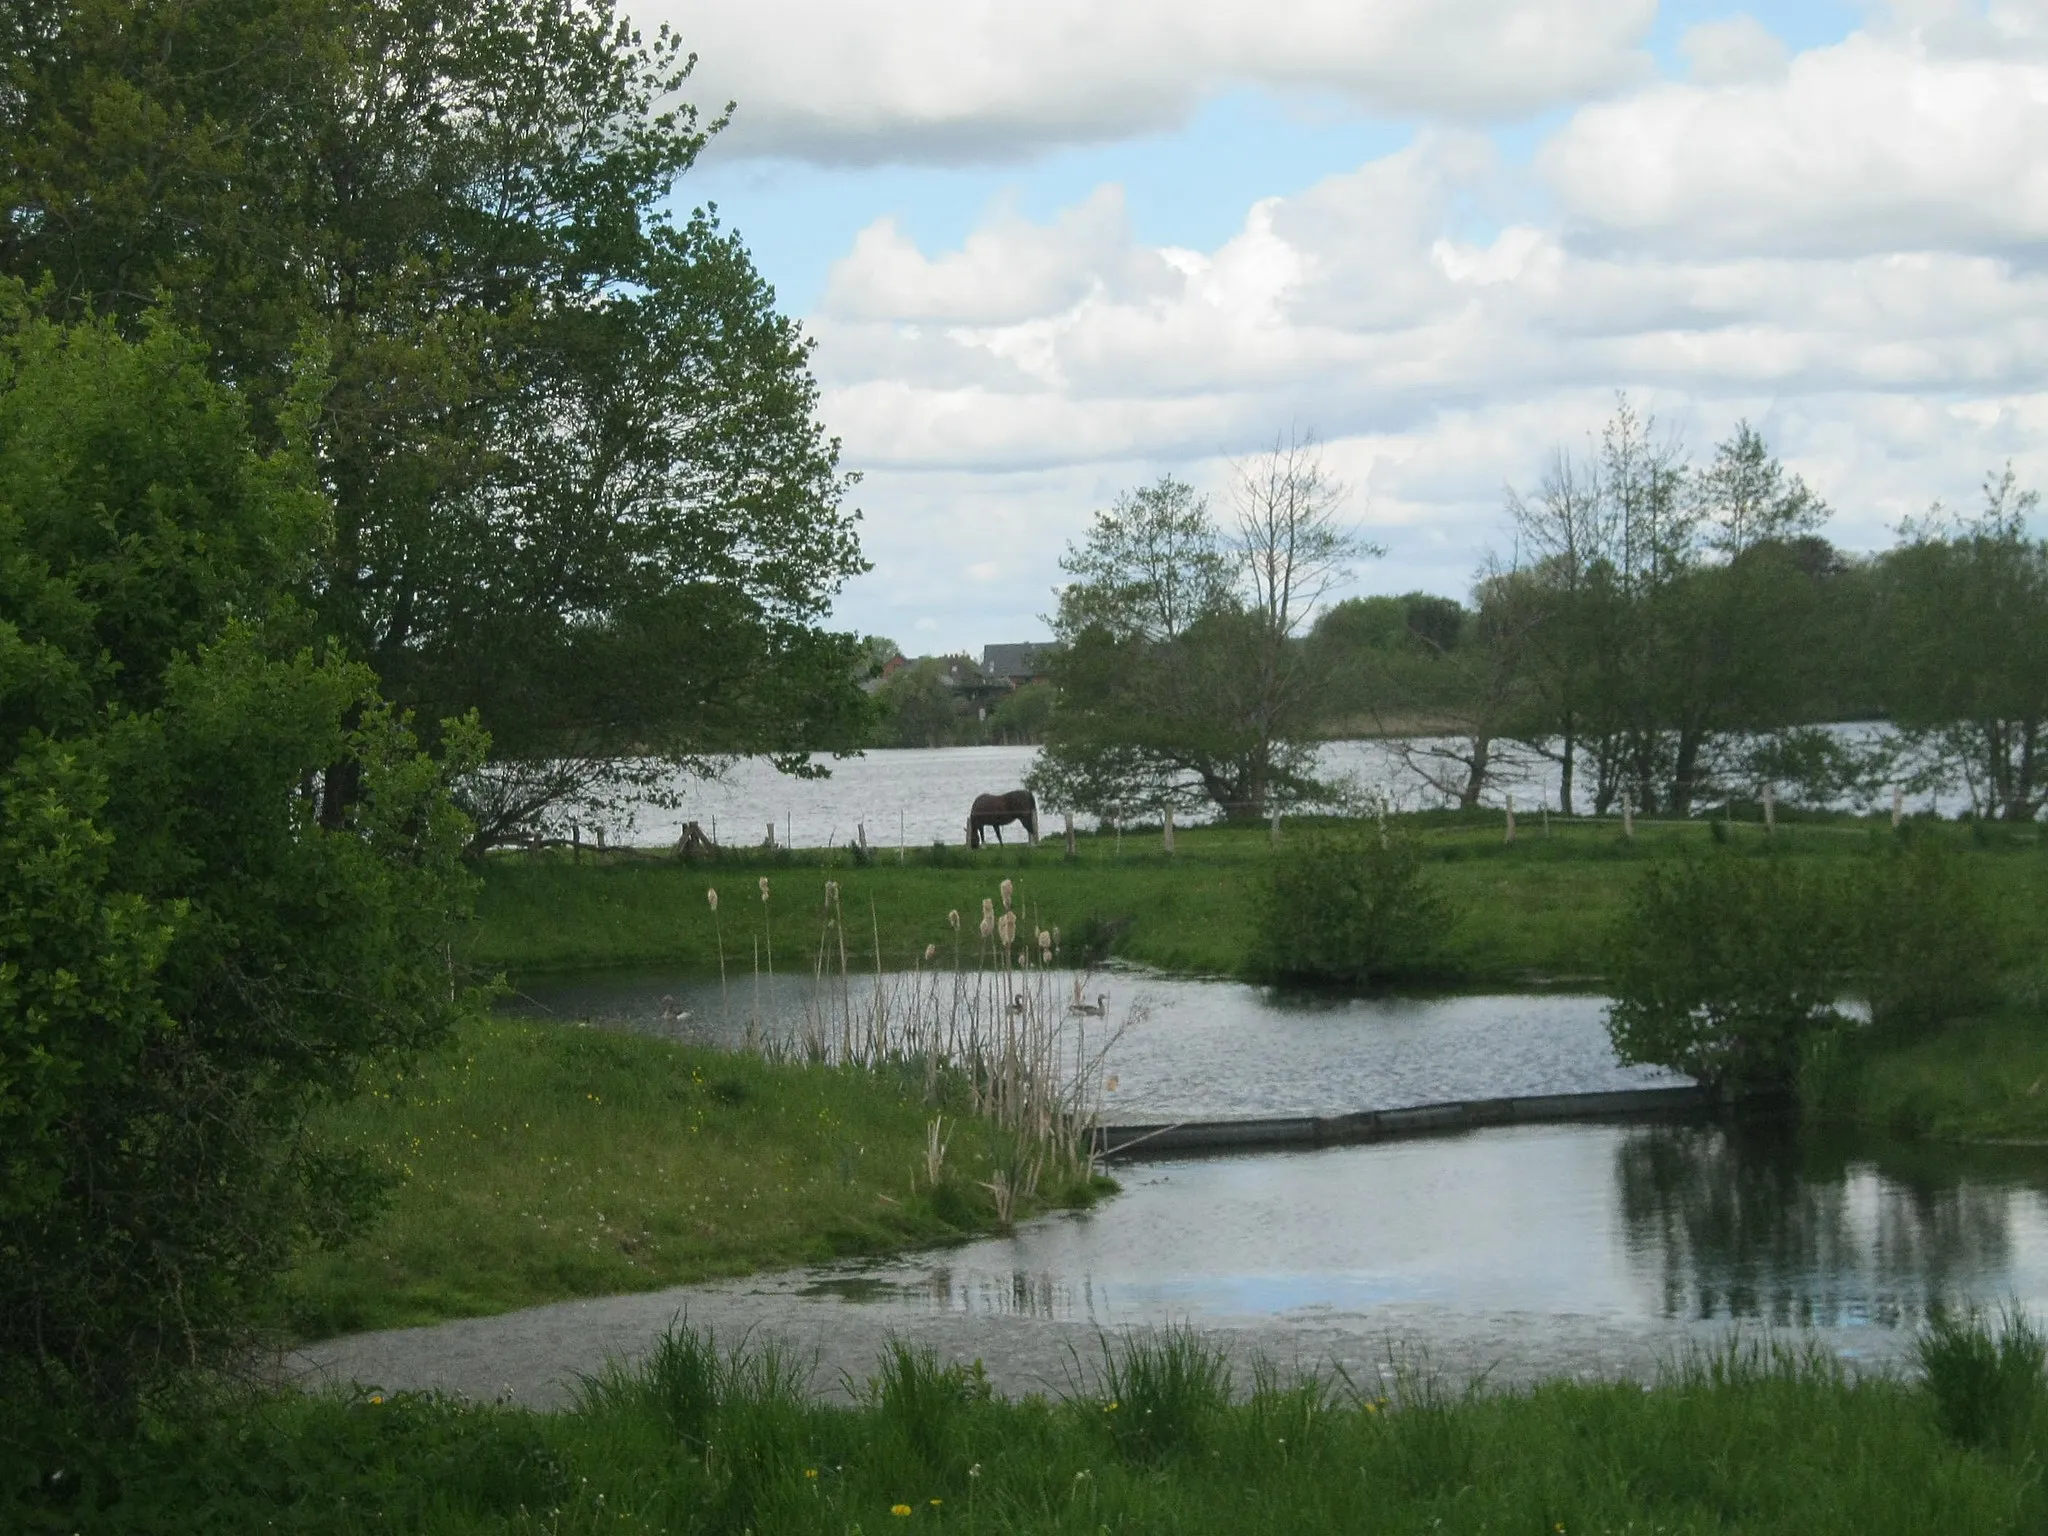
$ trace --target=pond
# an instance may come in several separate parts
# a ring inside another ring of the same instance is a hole
[[[813,1272],[808,1292],[910,1313],[1017,1315],[1114,1327],[1180,1320],[1225,1324],[1256,1318],[1394,1328],[1430,1315],[1569,1317],[1624,1325],[1694,1321],[1881,1331],[1910,1330],[1937,1301],[2048,1307],[2048,1156],[2012,1148],[1979,1153],[1812,1135],[1774,1125],[1537,1125],[1367,1146],[1118,1165],[1123,1193],[1095,1212],[1053,1216],[949,1252]],[[1871,1350],[1897,1353],[1897,1339]]]
[[[1452,1100],[1623,1089],[1684,1080],[1672,1074],[1617,1064],[1604,1029],[1604,999],[1580,995],[1499,995],[1352,999],[1290,996],[1236,982],[1180,978],[1122,969],[1074,978],[1086,999],[1106,998],[1104,1018],[1072,1017],[1097,1044],[1114,1034],[1099,1072],[1117,1086],[1103,1097],[1103,1119],[1122,1123],[1295,1114],[1332,1114]],[[752,1020],[784,1038],[799,1030],[807,1011],[829,1016],[839,1003],[836,985],[817,990],[808,976],[784,977],[758,992],[752,975],[723,994],[718,982],[655,976],[532,983],[504,1005],[509,1013],[589,1022],[717,1044],[739,1044]],[[855,977],[853,1004],[874,980]],[[1055,982],[1061,998],[1071,995],[1071,982]]]
[[[1930,1307],[1941,1301],[2048,1307],[2048,1150],[1943,1148],[1805,1132],[1781,1124],[1699,1123],[1529,1125],[1356,1146],[1117,1163],[1121,1192],[1092,1212],[1055,1214],[955,1249],[728,1283],[760,1305],[842,1308],[819,1328],[974,1327],[999,1319],[1087,1330],[1181,1322],[1256,1333],[1268,1348],[1302,1337],[1336,1356],[1393,1335],[1435,1342],[1480,1370],[1497,1348],[1553,1371],[1598,1358],[1614,1342],[1707,1340],[1729,1325],[1814,1328],[1833,1352],[1874,1363],[1900,1361]],[[1679,1079],[1617,1064],[1604,1034],[1602,998],[1575,994],[1306,1000],[1232,982],[1163,977],[1119,968],[1082,981],[1124,1025],[1101,1070],[1118,1081],[1103,1117],[1124,1122],[1353,1111],[1456,1099],[1625,1088]],[[730,1044],[745,1029],[752,996],[727,1004],[717,985],[656,976],[550,983],[511,1001],[517,1011]],[[788,1024],[831,1001],[784,977],[759,1017]]]

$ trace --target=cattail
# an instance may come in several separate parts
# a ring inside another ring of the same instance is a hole
[[[994,932],[995,922],[991,913],[985,911],[979,925],[979,934],[985,940]]]
[[[715,888],[707,888],[706,896],[708,905],[711,911],[715,913],[718,909],[719,898]]]
[[[992,899],[984,898],[982,904],[983,920],[992,922],[994,915],[994,903]]]
[[[1007,910],[1002,915],[997,924],[1000,939],[1006,948],[1014,942],[1017,928],[1016,913]]]
[[[1042,949],[1050,950],[1053,943],[1053,935],[1050,931],[1040,930],[1037,935],[1037,942]]]
[[[765,904],[770,898],[770,883],[768,877],[764,876],[759,879],[760,898]]]
[[[925,961],[930,961],[935,959],[937,952],[937,947],[935,943],[928,943],[924,955]]]
[[[956,931],[960,928],[961,914],[956,908],[948,911],[947,918],[950,928]]]
[[[1013,906],[1013,881],[1007,878],[1000,883],[999,888],[1002,904],[1006,912]]]

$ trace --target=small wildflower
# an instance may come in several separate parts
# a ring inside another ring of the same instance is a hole
[[[716,912],[718,908],[719,898],[715,888],[707,888],[706,895],[708,905],[711,911]]]
[[[941,1498],[934,1497],[929,1500],[929,1505],[933,1508],[940,1508],[943,1502]]]
[[[982,1474],[982,1468],[980,1463],[976,1462],[970,1466],[966,1475],[971,1479],[978,1479]]]
[[[372,1393],[367,1401],[374,1405],[381,1405],[385,1400],[383,1395],[379,1393]]]
[[[815,1480],[818,1476],[818,1470],[815,1468],[806,1468],[804,1472],[804,1477],[808,1480]]]
[[[909,1504],[899,1503],[891,1506],[890,1512],[894,1517],[907,1518],[914,1512]]]
[[[1012,880],[1006,878],[1000,883],[999,890],[1002,904],[1006,912],[1013,906],[1013,896],[1014,888]]]

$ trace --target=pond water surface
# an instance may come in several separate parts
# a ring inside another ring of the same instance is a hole
[[[1179,978],[1119,970],[1076,978],[1085,998],[1107,998],[1103,1019],[1067,1018],[1077,1037],[1084,1024],[1094,1049],[1114,1034],[1099,1071],[1117,1087],[1103,1096],[1103,1119],[1114,1122],[1340,1113],[1451,1100],[1619,1089],[1685,1080],[1653,1069],[1623,1067],[1615,1060],[1604,1026],[1604,999],[1580,995],[1489,995],[1363,999],[1291,996],[1235,982]],[[504,1006],[512,1013],[594,1023],[722,1045],[740,1044],[750,1027],[787,1038],[801,1030],[807,1012],[829,1020],[840,1001],[834,983],[816,990],[808,977],[782,978],[757,994],[752,977],[728,991],[695,979],[606,977],[528,985]],[[857,1009],[873,979],[853,979],[851,1003]],[[1072,994],[1069,981],[1055,982],[1056,1004]]]
[[[1932,1304],[2012,1300],[2048,1311],[2048,1152],[2019,1148],[1941,1148],[1719,1123],[1530,1125],[1360,1146],[1117,1163],[1122,1192],[1091,1212],[1053,1215],[951,1250],[736,1283],[755,1295],[838,1303],[877,1319],[1003,1318],[1111,1328],[1184,1320],[1221,1326],[1316,1327],[1349,1337],[1382,1329],[1486,1343],[1505,1327],[1555,1330],[1565,1355],[1605,1330],[1748,1324],[1821,1328],[1837,1353],[1896,1360]],[[1617,1064],[1603,1029],[1603,999],[1573,994],[1305,1000],[1235,983],[1117,970],[1082,979],[1085,995],[1108,994],[1109,1024],[1124,1026],[1100,1069],[1118,1085],[1103,1101],[1110,1122],[1350,1111],[1456,1099],[1632,1087],[1679,1078]],[[759,1009],[712,984],[653,976],[533,985],[508,1005],[515,1012],[732,1044],[755,1022],[789,1028],[832,1001],[785,977]]]
[[[1373,1145],[1117,1165],[1123,1192],[1097,1211],[1050,1217],[949,1252],[813,1272],[810,1292],[907,1312],[1021,1315],[1111,1327],[1264,1318],[1372,1327],[1425,1313],[1574,1317],[1629,1324],[1671,1319],[1882,1331],[1916,1326],[1934,1303],[2018,1301],[2048,1310],[2048,1161],[2036,1152],[1983,1155],[1717,1124],[1530,1126]]]

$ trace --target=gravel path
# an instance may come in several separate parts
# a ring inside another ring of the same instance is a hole
[[[867,1303],[818,1294],[820,1271],[806,1270],[533,1308],[500,1316],[327,1340],[288,1357],[287,1370],[306,1384],[336,1387],[352,1382],[389,1391],[428,1389],[551,1410],[572,1406],[578,1380],[613,1359],[636,1360],[678,1316],[730,1343],[748,1334],[782,1339],[812,1368],[812,1390],[823,1398],[843,1398],[848,1380],[864,1381],[892,1337],[932,1347],[944,1361],[982,1361],[994,1386],[1007,1395],[1066,1392],[1092,1378],[1104,1336],[1093,1323],[1010,1315],[990,1316]],[[1478,1313],[1422,1304],[1397,1304],[1360,1312],[1310,1311],[1295,1315],[1201,1320],[1201,1330],[1236,1361],[1241,1385],[1258,1356],[1287,1367],[1340,1368],[1361,1387],[1383,1376],[1391,1352],[1423,1358],[1453,1386],[1482,1376],[1490,1387],[1514,1387],[1554,1378],[1654,1380],[1660,1368],[1694,1348],[1723,1346],[1731,1336],[1817,1346],[1858,1370],[1902,1368],[1912,1343],[1911,1331],[1873,1327],[1766,1331],[1719,1322],[1618,1320],[1584,1315],[1514,1312]]]

